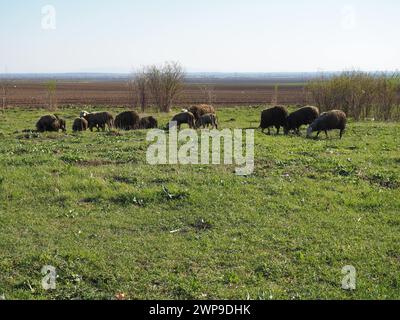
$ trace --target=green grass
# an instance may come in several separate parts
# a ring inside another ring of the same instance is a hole
[[[0,297],[3,293],[7,299],[112,299],[121,291],[130,299],[392,299],[400,298],[400,252],[399,245],[400,223],[400,125],[396,123],[351,122],[343,140],[339,140],[337,131],[331,133],[331,139],[309,140],[295,136],[268,136],[255,131],[255,172],[248,178],[234,175],[234,166],[151,166],[146,163],[146,131],[123,132],[119,135],[99,132],[78,134],[70,133],[71,123],[80,110],[66,109],[57,112],[68,119],[69,133],[26,134],[21,130],[32,128],[43,110],[16,109],[7,111],[0,121]],[[220,110],[218,115],[222,128],[243,128],[257,126],[261,109],[230,108]],[[41,269],[46,264],[58,268],[57,290],[46,291],[41,288]],[[357,270],[357,289],[351,292],[341,289],[342,267],[352,264]],[[157,114],[161,124],[166,124],[170,115]],[[169,198],[162,186],[176,197]]]

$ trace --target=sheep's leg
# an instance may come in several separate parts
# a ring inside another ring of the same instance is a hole
[[[340,139],[342,139],[343,134],[344,130],[342,128],[340,131]]]
[[[317,138],[318,138],[321,132],[322,131],[318,131],[316,137]]]
[[[277,135],[279,135],[280,131],[280,126],[276,126],[277,131]]]
[[[328,133],[326,129],[325,132],[326,138],[328,138]]]

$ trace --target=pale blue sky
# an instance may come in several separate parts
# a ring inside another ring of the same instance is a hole
[[[255,72],[340,70],[352,68],[367,70],[400,70],[400,0],[355,0],[351,1],[335,0],[204,0],[200,1],[180,0],[148,0],[144,1],[126,0],[0,0],[0,72],[14,73],[19,72],[129,72],[134,67],[171,60],[180,61],[188,71]],[[56,30],[42,29],[42,6],[51,4],[56,10]]]

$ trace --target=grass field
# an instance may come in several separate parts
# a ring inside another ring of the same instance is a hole
[[[11,109],[0,119],[0,297],[3,293],[6,299],[112,299],[119,293],[124,293],[127,299],[383,299],[400,299],[400,123],[350,122],[343,140],[338,140],[338,132],[332,132],[330,139],[309,140],[295,136],[268,136],[255,131],[255,172],[248,178],[234,175],[234,166],[151,166],[146,163],[146,131],[71,134],[71,122],[80,110],[74,109],[58,110],[68,121],[68,133],[26,134],[21,130],[32,128],[43,110]],[[230,108],[220,110],[218,115],[222,128],[245,128],[258,125],[260,109]],[[41,285],[43,265],[55,266],[58,274],[56,290],[44,291]],[[342,267],[353,265],[357,271],[357,290],[348,292],[342,289]],[[170,115],[156,115],[164,125]]]

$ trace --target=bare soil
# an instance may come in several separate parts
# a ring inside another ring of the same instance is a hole
[[[57,87],[56,96],[58,105],[91,105],[128,106],[132,104],[132,96],[129,92],[127,83],[122,81],[116,81],[102,82],[98,81],[84,82],[80,81],[70,82],[63,81],[57,83]],[[243,82],[233,84],[231,83],[211,85],[213,98],[212,103],[218,105],[255,105],[271,103],[275,90],[275,86],[271,84],[255,84]],[[47,101],[47,92],[45,82],[33,81],[15,81],[8,84],[7,105],[13,107],[17,106],[32,107],[40,107],[46,105]],[[284,84],[279,86],[278,95],[278,103],[283,104],[305,104],[309,102],[304,89],[304,85],[298,84]],[[198,103],[208,103],[209,99],[201,88],[204,85],[191,84],[187,84],[176,102],[177,105],[186,105]]]

